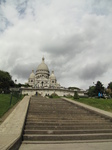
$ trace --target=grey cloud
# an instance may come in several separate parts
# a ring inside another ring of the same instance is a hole
[[[1,11],[0,12],[0,31],[2,32],[6,31],[4,30],[8,28],[7,27],[11,26],[13,24],[7,19],[9,18],[7,18],[3,15]],[[0,8],[1,8],[1,7],[0,6]]]
[[[107,73],[108,68],[108,64],[104,64],[100,62],[97,62],[93,64],[89,64],[84,67],[85,68],[81,68],[81,70],[79,72],[79,78],[81,78],[83,80],[94,80],[96,78],[101,77],[106,71]]]
[[[0,36],[0,52],[1,61],[0,59],[1,68],[11,71],[12,75],[17,77],[23,79],[22,82],[26,81],[30,74],[32,69],[36,70],[40,62],[41,64],[41,58],[45,55],[45,61],[51,71],[54,70],[57,78],[61,84],[67,86],[71,84],[75,87],[74,83],[80,87],[87,87],[94,80],[99,78],[103,81],[111,80],[111,73],[111,67],[112,53],[111,48],[112,50],[111,38],[112,40],[112,28],[111,26],[112,22],[111,20],[112,14],[110,10],[111,5],[110,1],[85,0],[83,1],[55,0],[33,0],[35,1],[27,0],[29,1],[23,0],[19,1],[7,0],[4,6],[4,10],[2,13],[3,17],[13,24],[11,27],[8,23],[9,28],[5,28],[6,26],[6,20],[3,20],[3,31]],[[104,15],[102,15],[102,10],[104,11]],[[0,31],[2,28],[0,26]],[[85,80],[87,81],[85,84]],[[1,9],[0,12],[1,15]]]
[[[58,41],[58,39],[56,39],[53,43],[49,43],[49,45],[45,45],[45,47],[43,47],[43,51],[47,51],[48,53],[54,57],[58,57],[62,56],[60,57],[64,56],[66,58],[67,56],[69,60],[71,58],[69,57],[74,57],[79,53],[80,53],[90,47],[90,41],[89,43],[88,39],[86,39],[84,34],[83,33],[80,33],[76,34],[70,36],[72,37],[69,37],[65,36],[65,38]]]
[[[28,79],[30,74],[31,74],[32,70],[38,69],[37,68],[37,63],[21,64],[19,63],[20,64],[16,64],[13,68],[13,70],[11,70],[11,74],[13,74],[19,78],[26,79]]]
[[[28,1],[26,0],[24,1],[22,1],[22,2],[18,4],[16,8],[20,15],[23,15],[24,14],[26,9],[27,9],[27,5]]]
[[[0,4],[5,3],[7,1],[5,0],[0,0]]]
[[[93,0],[93,11],[96,12],[97,15],[108,15],[111,11],[112,13],[111,5],[112,7],[112,1],[110,0],[104,1],[106,0]]]

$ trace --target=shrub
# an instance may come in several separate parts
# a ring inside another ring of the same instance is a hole
[[[74,93],[74,99],[79,99],[79,96],[76,90]]]
[[[54,93],[50,95],[49,98],[59,98],[59,96],[55,93]]]

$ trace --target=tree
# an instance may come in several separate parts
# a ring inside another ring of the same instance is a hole
[[[88,96],[92,97],[96,96],[95,91],[95,86],[90,86],[88,90]]]
[[[110,82],[107,87],[107,88],[111,90],[112,93],[112,82]]]
[[[77,87],[68,87],[68,89],[75,90],[76,89],[77,90],[81,90]]]
[[[110,95],[112,98],[112,82],[110,82],[107,87],[107,91],[106,89],[107,95]]]
[[[104,89],[103,84],[99,81],[98,80],[95,86],[95,93],[97,97],[98,93],[102,93],[103,94],[104,93]]]
[[[14,85],[14,83],[11,76],[8,72],[2,71],[0,69],[0,90],[6,92],[8,92],[10,87],[13,87]]]
[[[95,86],[90,86],[88,90],[88,96],[92,97],[97,96],[98,96],[98,92],[99,93],[103,94],[105,90],[102,83],[99,81],[98,80],[96,84],[93,85]]]

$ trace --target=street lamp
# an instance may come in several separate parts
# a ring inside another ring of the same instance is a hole
[[[15,79],[15,86],[17,82],[17,79]]]

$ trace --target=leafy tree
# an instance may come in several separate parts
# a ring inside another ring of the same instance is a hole
[[[107,87],[107,88],[106,92],[108,96],[109,94],[112,98],[112,82],[110,82]]]
[[[25,84],[17,83],[19,84],[15,84],[16,89],[17,88],[24,87],[30,87],[30,85],[29,84]]]
[[[97,97],[98,93],[102,93],[103,94],[104,93],[104,89],[103,84],[99,81],[98,80],[95,86],[95,93]]]
[[[96,96],[95,91],[95,86],[90,86],[88,90],[88,96],[92,97]]]
[[[112,93],[112,82],[111,82],[109,83],[107,88],[111,90]]]
[[[0,89],[1,91],[8,92],[10,87],[14,87],[14,83],[11,76],[8,72],[2,71],[0,69]]]
[[[59,97],[56,93],[52,93],[49,97],[50,98],[59,98]]]
[[[68,87],[68,89],[75,90],[73,89],[79,90],[81,90],[77,87]]]
[[[100,81],[96,81],[98,82],[93,86],[90,86],[88,90],[88,96],[95,97],[93,96],[98,96],[98,93],[102,93],[102,95],[105,91],[105,90],[102,83]]]

